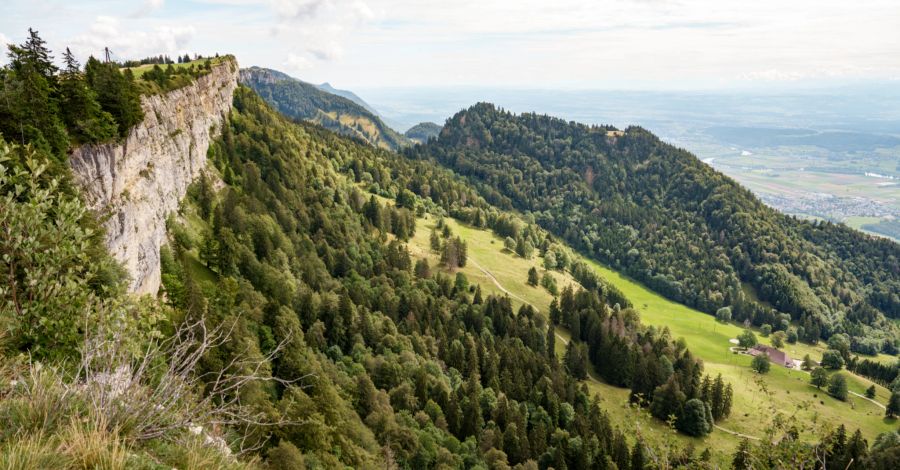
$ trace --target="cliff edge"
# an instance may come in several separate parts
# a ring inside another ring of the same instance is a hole
[[[124,265],[131,277],[129,291],[140,294],[157,294],[161,280],[159,249],[166,241],[166,217],[177,209],[189,186],[206,166],[208,148],[212,140],[218,136],[232,106],[232,97],[237,85],[239,66],[233,58],[214,66],[209,73],[198,78],[191,84],[164,94],[141,97],[145,119],[133,128],[123,141],[96,145],[86,145],[75,149],[70,157],[70,165],[75,181],[81,188],[88,206],[100,215],[106,230],[106,244],[111,254]]]

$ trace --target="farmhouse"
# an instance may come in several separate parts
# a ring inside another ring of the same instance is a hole
[[[784,352],[775,348],[760,344],[758,344],[746,352],[754,357],[761,354],[766,354],[769,358],[771,362],[775,363],[791,369],[794,365],[793,360]]]

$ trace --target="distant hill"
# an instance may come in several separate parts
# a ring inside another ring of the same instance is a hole
[[[843,331],[852,339],[851,349],[861,353],[896,352],[892,324],[884,317],[900,318],[899,246],[887,240],[874,238],[840,225],[799,221],[767,207],[740,185],[709,167],[687,151],[668,145],[641,127],[631,127],[622,132],[610,127],[584,125],[537,114],[516,115],[482,102],[449,119],[438,138],[409,152],[414,157],[439,162],[471,180],[494,206],[535,214],[536,223],[583,251],[637,279],[670,298],[713,314],[721,307],[731,307],[735,320],[788,328],[792,320],[801,339],[812,343]]]
[[[313,122],[335,132],[362,140],[374,146],[389,149],[395,149],[410,144],[409,140],[386,125],[378,115],[364,102],[351,92],[336,90],[327,84],[316,85],[299,80],[279,71],[257,67],[240,70],[240,82],[250,87],[264,99],[288,117]],[[330,92],[329,90],[355,97],[355,99]]]
[[[319,89],[328,93],[346,98],[361,106],[373,114],[377,116],[381,117],[377,110],[357,95],[351,91],[334,88],[330,83],[326,82],[315,86]]]
[[[403,134],[409,139],[419,143],[426,143],[431,138],[436,138],[440,133],[442,128],[440,125],[430,122],[422,122],[412,127]]]

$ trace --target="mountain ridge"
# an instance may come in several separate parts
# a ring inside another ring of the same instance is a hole
[[[278,71],[254,66],[240,70],[240,81],[251,88],[281,112],[290,118],[310,121],[347,136],[360,139],[374,146],[394,150],[410,144],[406,138],[389,127],[378,115],[352,99],[323,90],[320,86],[305,82]]]
[[[537,114],[514,114],[481,102],[454,115],[434,142],[407,152],[413,158],[433,159],[470,179],[490,202],[503,207],[533,212],[538,222],[545,228],[674,299],[713,313],[716,309],[730,305],[757,324],[781,325],[781,313],[788,313],[810,339],[825,339],[859,321],[877,327],[857,336],[854,347],[865,351],[895,348],[893,334],[879,334],[894,329],[879,313],[854,313],[878,308],[888,315],[898,316],[897,289],[899,248],[832,225],[803,223],[770,209],[734,181],[704,165],[689,152],[667,145],[639,126],[620,131],[608,126],[587,126]],[[762,299],[771,301],[780,310],[774,314],[743,292],[748,283]],[[824,279],[843,279],[837,295],[823,290]],[[870,254],[862,257],[843,248],[850,243]],[[882,338],[874,344],[864,344],[863,339]],[[795,266],[808,266],[814,275]],[[717,256],[697,256],[708,251]],[[853,312],[846,323],[844,312]],[[876,259],[871,269],[864,266]],[[860,282],[867,277],[877,282]]]

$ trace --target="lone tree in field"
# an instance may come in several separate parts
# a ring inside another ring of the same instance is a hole
[[[900,415],[900,391],[893,391],[889,400],[885,413],[886,417],[893,418]]]
[[[757,344],[757,339],[753,332],[748,329],[742,332],[737,338],[739,342],[740,347],[745,348],[751,348]]]
[[[874,384],[873,384],[866,390],[865,395],[867,398],[872,399],[875,397],[876,393],[876,389]]]
[[[811,384],[815,386],[820,389],[827,383],[828,379],[828,373],[823,367],[819,367],[811,371]]]
[[[528,285],[533,286],[537,286],[539,283],[539,277],[537,269],[535,267],[531,267],[528,272],[528,277],[527,281]]]
[[[844,401],[847,399],[848,393],[848,389],[846,379],[843,375],[844,374],[836,373],[829,378],[828,389],[828,394],[837,399]]]
[[[769,357],[765,353],[761,353],[753,358],[751,365],[752,368],[759,373],[764,374],[768,373],[770,369],[770,361]]]
[[[722,307],[717,310],[715,315],[717,320],[721,322],[726,322],[726,323],[730,321],[732,317],[732,311],[730,306],[725,306],[727,307]]]

